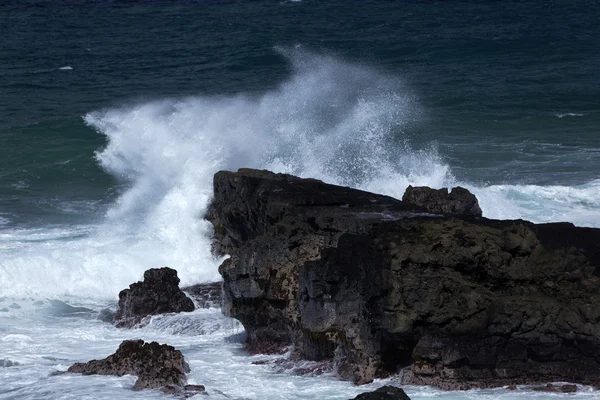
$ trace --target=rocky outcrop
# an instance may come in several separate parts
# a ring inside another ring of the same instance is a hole
[[[461,187],[456,187],[449,193],[447,188],[438,189],[434,189],[427,187],[418,187],[408,186],[402,198],[402,201],[420,206],[433,213],[466,215],[478,217],[482,217],[482,211],[476,197],[466,189]]]
[[[556,381],[573,381],[592,384],[600,382],[600,316],[597,268],[600,260],[600,230],[574,227],[570,224],[534,224],[524,221],[500,221],[461,215],[436,215],[422,207],[384,196],[266,171],[241,170],[236,173],[222,171],[214,176],[214,199],[206,217],[215,225],[215,253],[231,255],[219,268],[224,280],[224,311],[244,323],[250,347],[294,344],[292,357],[318,361],[332,359],[341,377],[360,383],[370,382],[377,374],[401,372],[404,383],[429,384],[449,389]]]
[[[90,375],[92,374],[121,376],[126,375],[132,375],[139,376],[133,387],[134,390],[153,389],[161,389],[166,392],[186,395],[199,393],[204,391],[204,387],[197,385],[186,385],[186,373],[189,372],[189,367],[180,351],[171,346],[155,342],[147,343],[141,340],[129,340],[123,342],[115,353],[102,360],[93,360],[86,363],[76,363],[69,368],[68,372]]]
[[[115,317],[116,327],[131,327],[137,324],[146,316],[165,313],[188,312],[193,311],[195,308],[192,300],[185,295],[179,288],[179,279],[175,270],[166,267],[146,270],[144,274],[144,281],[131,284],[128,289],[123,290],[119,294],[118,309]]]
[[[388,385],[380,388],[372,392],[363,393],[357,396],[353,400],[411,400],[406,394],[403,389]]]

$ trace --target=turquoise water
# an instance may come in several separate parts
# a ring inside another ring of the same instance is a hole
[[[597,84],[600,70],[600,3],[593,1],[397,1],[92,1],[9,0],[0,3],[0,302],[0,354],[21,363],[23,370],[1,369],[11,384],[1,398],[47,398],[42,393],[60,393],[65,382],[46,380],[48,370],[89,357],[101,357],[123,334],[102,325],[88,327],[86,318],[56,323],[9,308],[13,303],[25,309],[33,302],[57,299],[98,309],[116,299],[118,291],[140,278],[144,269],[165,265],[177,268],[184,284],[218,279],[218,261],[210,255],[211,226],[201,218],[211,197],[212,176],[217,170],[250,167],[287,172],[400,197],[407,185],[466,186],[478,196],[486,218],[525,218],[536,222],[569,221],[577,225],[600,227],[600,103]],[[37,324],[59,336],[77,326],[90,343],[87,354],[75,339],[60,343],[62,362],[45,359],[52,342],[34,330]],[[412,389],[417,398],[544,398],[542,394],[498,392],[450,394]],[[130,396],[125,382],[112,379],[100,384],[112,398]],[[268,395],[261,389],[273,376],[261,372],[255,376],[253,398]],[[320,394],[335,398],[332,379],[319,382]],[[84,383],[62,397],[91,395]],[[157,334],[168,342],[171,327]],[[358,392],[344,385],[339,396]],[[290,387],[304,384],[290,377]],[[236,349],[224,344],[224,355]],[[297,398],[288,393],[275,398]]]

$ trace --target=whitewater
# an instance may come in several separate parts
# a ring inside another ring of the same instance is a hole
[[[212,227],[203,217],[212,195],[212,177],[218,170],[250,167],[320,179],[326,182],[401,197],[408,185],[439,187],[464,186],[477,195],[485,218],[530,220],[536,222],[568,221],[580,226],[600,227],[600,179],[576,186],[547,186],[512,183],[488,185],[458,180],[435,142],[416,147],[411,143],[412,127],[427,116],[409,82],[366,65],[351,64],[334,57],[309,53],[299,49],[280,49],[291,64],[291,77],[277,88],[263,93],[162,99],[93,111],[84,116],[85,123],[107,138],[107,145],[95,153],[96,163],[123,183],[124,191],[94,223],[62,224],[3,228],[12,215],[0,215],[0,399],[99,399],[166,398],[157,391],[131,392],[134,378],[63,375],[51,375],[55,371],[64,371],[74,362],[104,357],[113,352],[122,340],[136,338],[170,344],[181,350],[191,365],[190,383],[205,385],[210,396],[219,399],[346,399],[389,382],[381,380],[360,388],[331,376],[303,377],[265,365],[250,364],[267,356],[248,356],[242,351],[243,327],[214,309],[154,318],[147,327],[122,331],[96,319],[100,309],[114,307],[118,292],[139,279],[147,268],[169,266],[177,270],[183,285],[220,280],[217,267],[223,261],[210,253]],[[576,395],[535,393],[525,387],[513,392],[503,389],[445,392],[425,387],[406,387],[411,398],[515,400],[568,398],[589,399],[600,397],[597,391],[582,386]]]

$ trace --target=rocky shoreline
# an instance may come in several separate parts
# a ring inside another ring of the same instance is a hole
[[[595,306],[600,299],[600,230],[565,223],[535,224],[523,220],[507,221],[484,219],[476,198],[465,189],[408,188],[403,200],[268,171],[242,169],[237,172],[221,171],[214,176],[214,197],[206,216],[214,227],[213,253],[218,256],[230,255],[219,268],[224,282],[193,285],[181,291],[176,271],[167,267],[147,270],[143,280],[120,292],[117,313],[104,312],[101,318],[125,329],[145,324],[152,315],[216,307],[242,323],[247,333],[246,350],[251,354],[284,354],[281,359],[268,361],[278,368],[300,374],[319,374],[335,370],[339,377],[362,385],[378,377],[391,377],[402,384],[430,385],[449,390],[534,384],[533,390],[569,393],[577,390],[577,385],[553,385],[546,382],[568,381],[598,387],[600,383],[600,310]],[[105,359],[75,364],[68,371],[86,374],[138,375],[134,390],[154,388],[185,397],[204,392],[204,387],[185,385],[189,368],[181,353],[171,346],[140,341],[124,341],[116,352]],[[386,386],[377,391],[360,395],[357,399],[409,399],[401,389]]]
[[[465,215],[453,205],[445,208],[428,207],[431,201],[444,202],[448,192],[424,195],[425,203],[417,205],[383,196],[272,172],[243,169],[235,173],[223,171],[214,176],[214,199],[206,218],[215,225],[214,250],[217,255],[231,255],[219,268],[224,280],[224,312],[241,321],[247,331],[249,349],[276,349],[292,345],[295,359],[333,360],[340,377],[360,384],[372,381],[377,376],[400,374],[403,383],[433,385],[447,390],[564,381],[595,385],[600,381],[600,311],[595,305],[600,300],[598,270],[600,255],[600,229],[578,228],[569,223],[535,224],[525,221],[489,220],[469,211]],[[459,203],[474,204],[460,196]]]

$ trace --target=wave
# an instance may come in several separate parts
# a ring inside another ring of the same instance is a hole
[[[523,218],[539,221],[567,219],[585,225],[600,226],[597,214],[599,183],[579,188],[505,185],[484,187],[458,182],[434,145],[418,149],[411,145],[412,128],[422,116],[419,105],[404,80],[366,66],[351,64],[329,56],[315,54],[297,48],[279,50],[289,60],[292,70],[291,78],[276,89],[258,96],[246,95],[168,99],[93,112],[85,116],[85,122],[107,138],[107,146],[96,153],[96,159],[105,170],[127,183],[128,188],[109,209],[100,224],[85,228],[83,233],[66,226],[66,232],[53,232],[53,238],[32,242],[24,236],[15,239],[5,248],[0,267],[0,291],[6,296],[71,296],[115,298],[119,290],[141,278],[144,270],[165,265],[177,269],[183,285],[219,279],[217,268],[220,261],[210,254],[212,227],[202,217],[212,195],[212,177],[217,170],[244,167],[269,169],[400,197],[408,185],[439,187],[461,185],[470,188],[480,199],[485,216],[496,218]]]
[[[555,116],[559,118],[570,117],[579,117],[587,115],[588,114],[580,113],[566,112],[568,113],[556,113]]]

